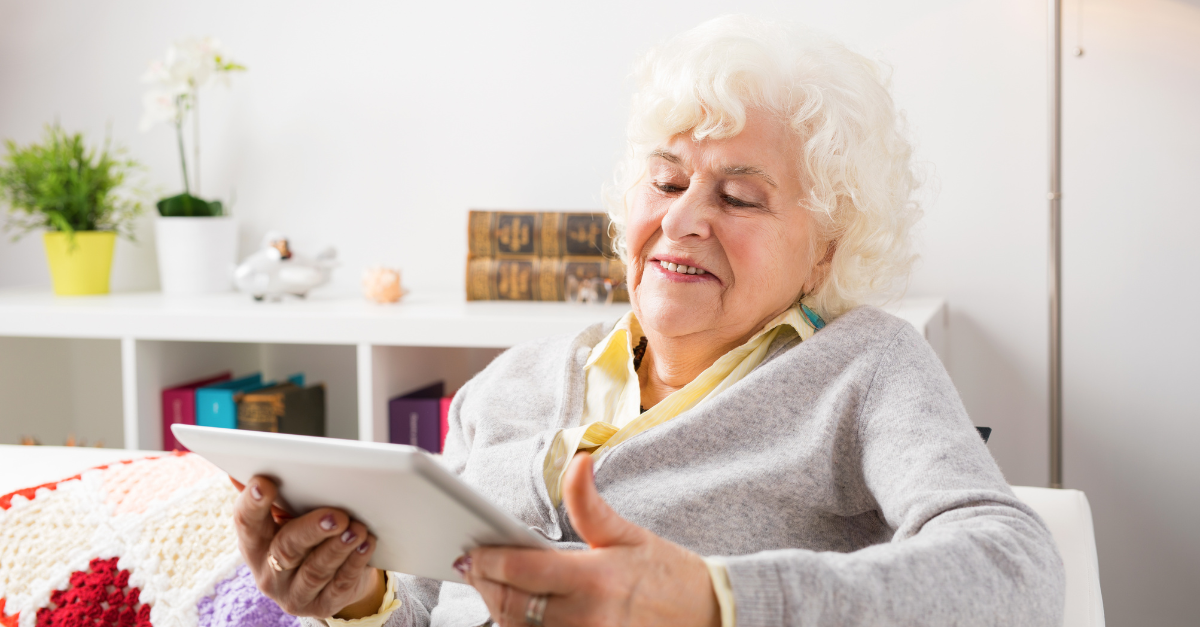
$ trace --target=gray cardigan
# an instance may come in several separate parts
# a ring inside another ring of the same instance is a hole
[[[1044,522],[1013,494],[972,425],[946,371],[926,342],[910,325],[873,307],[860,307],[840,317],[802,344],[790,329],[775,340],[765,361],[746,377],[717,396],[612,450],[595,471],[599,493],[621,516],[703,556],[726,556],[740,627],[800,625],[1061,625],[1065,590],[1063,565]],[[522,344],[502,354],[462,389],[452,404],[444,462],[486,496],[565,548],[581,548],[563,507],[552,508],[542,478],[543,460],[555,430],[578,425],[584,398],[583,362],[612,325],[596,325],[573,337],[558,337]],[[471,587],[404,576],[399,595],[403,603],[386,625],[476,626],[488,621],[487,609]]]

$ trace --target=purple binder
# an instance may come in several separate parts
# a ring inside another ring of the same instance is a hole
[[[441,435],[440,404],[444,393],[444,382],[439,382],[427,387],[390,399],[388,405],[389,433],[389,442],[417,446],[432,453],[440,453]]]

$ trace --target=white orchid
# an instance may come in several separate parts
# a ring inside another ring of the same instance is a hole
[[[222,58],[220,40],[205,38],[189,38],[178,41],[167,49],[165,59],[152,61],[142,80],[147,83],[157,83],[164,87],[173,87],[183,91],[204,87],[213,74],[225,70],[241,69],[232,67]]]
[[[177,95],[168,91],[155,89],[148,92],[143,96],[144,112],[139,128],[144,132],[161,122],[173,122],[182,115],[177,104]]]
[[[175,127],[178,140],[183,171],[185,192],[190,194],[186,161],[184,156],[182,127],[187,114],[197,108],[199,90],[216,80],[229,87],[229,73],[246,70],[244,66],[230,60],[223,55],[220,42],[212,37],[183,39],[168,48],[164,59],[151,62],[142,78],[143,82],[153,86],[144,96],[144,112],[140,125],[143,132],[162,122],[171,122]],[[193,119],[196,178],[199,187],[199,169],[198,122]]]
[[[159,122],[171,120],[166,114],[173,111],[175,118],[182,118],[192,106],[198,91],[211,83],[215,78],[228,87],[228,73],[244,70],[244,66],[230,61],[223,56],[220,41],[207,36],[206,38],[188,38],[175,43],[167,49],[165,59],[151,62],[141,81],[154,86],[145,96],[146,111],[141,124],[142,130],[147,130]],[[177,100],[173,103],[166,103],[166,99]]]

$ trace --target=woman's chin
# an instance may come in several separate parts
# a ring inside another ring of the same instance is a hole
[[[716,326],[713,318],[719,313],[719,300],[711,293],[701,293],[700,289],[692,293],[677,293],[674,289],[660,290],[643,284],[636,297],[638,321],[644,330],[668,337],[679,337]]]

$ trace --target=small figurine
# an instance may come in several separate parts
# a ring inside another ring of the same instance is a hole
[[[245,259],[235,270],[234,281],[238,290],[250,294],[257,300],[279,301],[285,293],[303,298],[312,289],[329,282],[332,270],[338,265],[335,250],[331,247],[324,249],[313,259],[293,253],[285,236],[273,230],[265,235],[260,249]]]
[[[566,279],[566,286],[565,301],[584,304],[597,304],[601,303],[610,305],[614,302],[617,285],[612,279],[596,277],[580,279],[573,275],[568,275]]]
[[[81,438],[77,439],[73,433],[69,433],[64,445],[66,447],[87,447],[88,445],[86,440]],[[103,441],[98,441],[94,444],[90,446],[94,448],[103,448]]]
[[[398,302],[403,295],[404,291],[401,285],[400,271],[382,266],[376,266],[365,271],[363,277],[363,292],[365,297],[373,302],[382,304]]]

